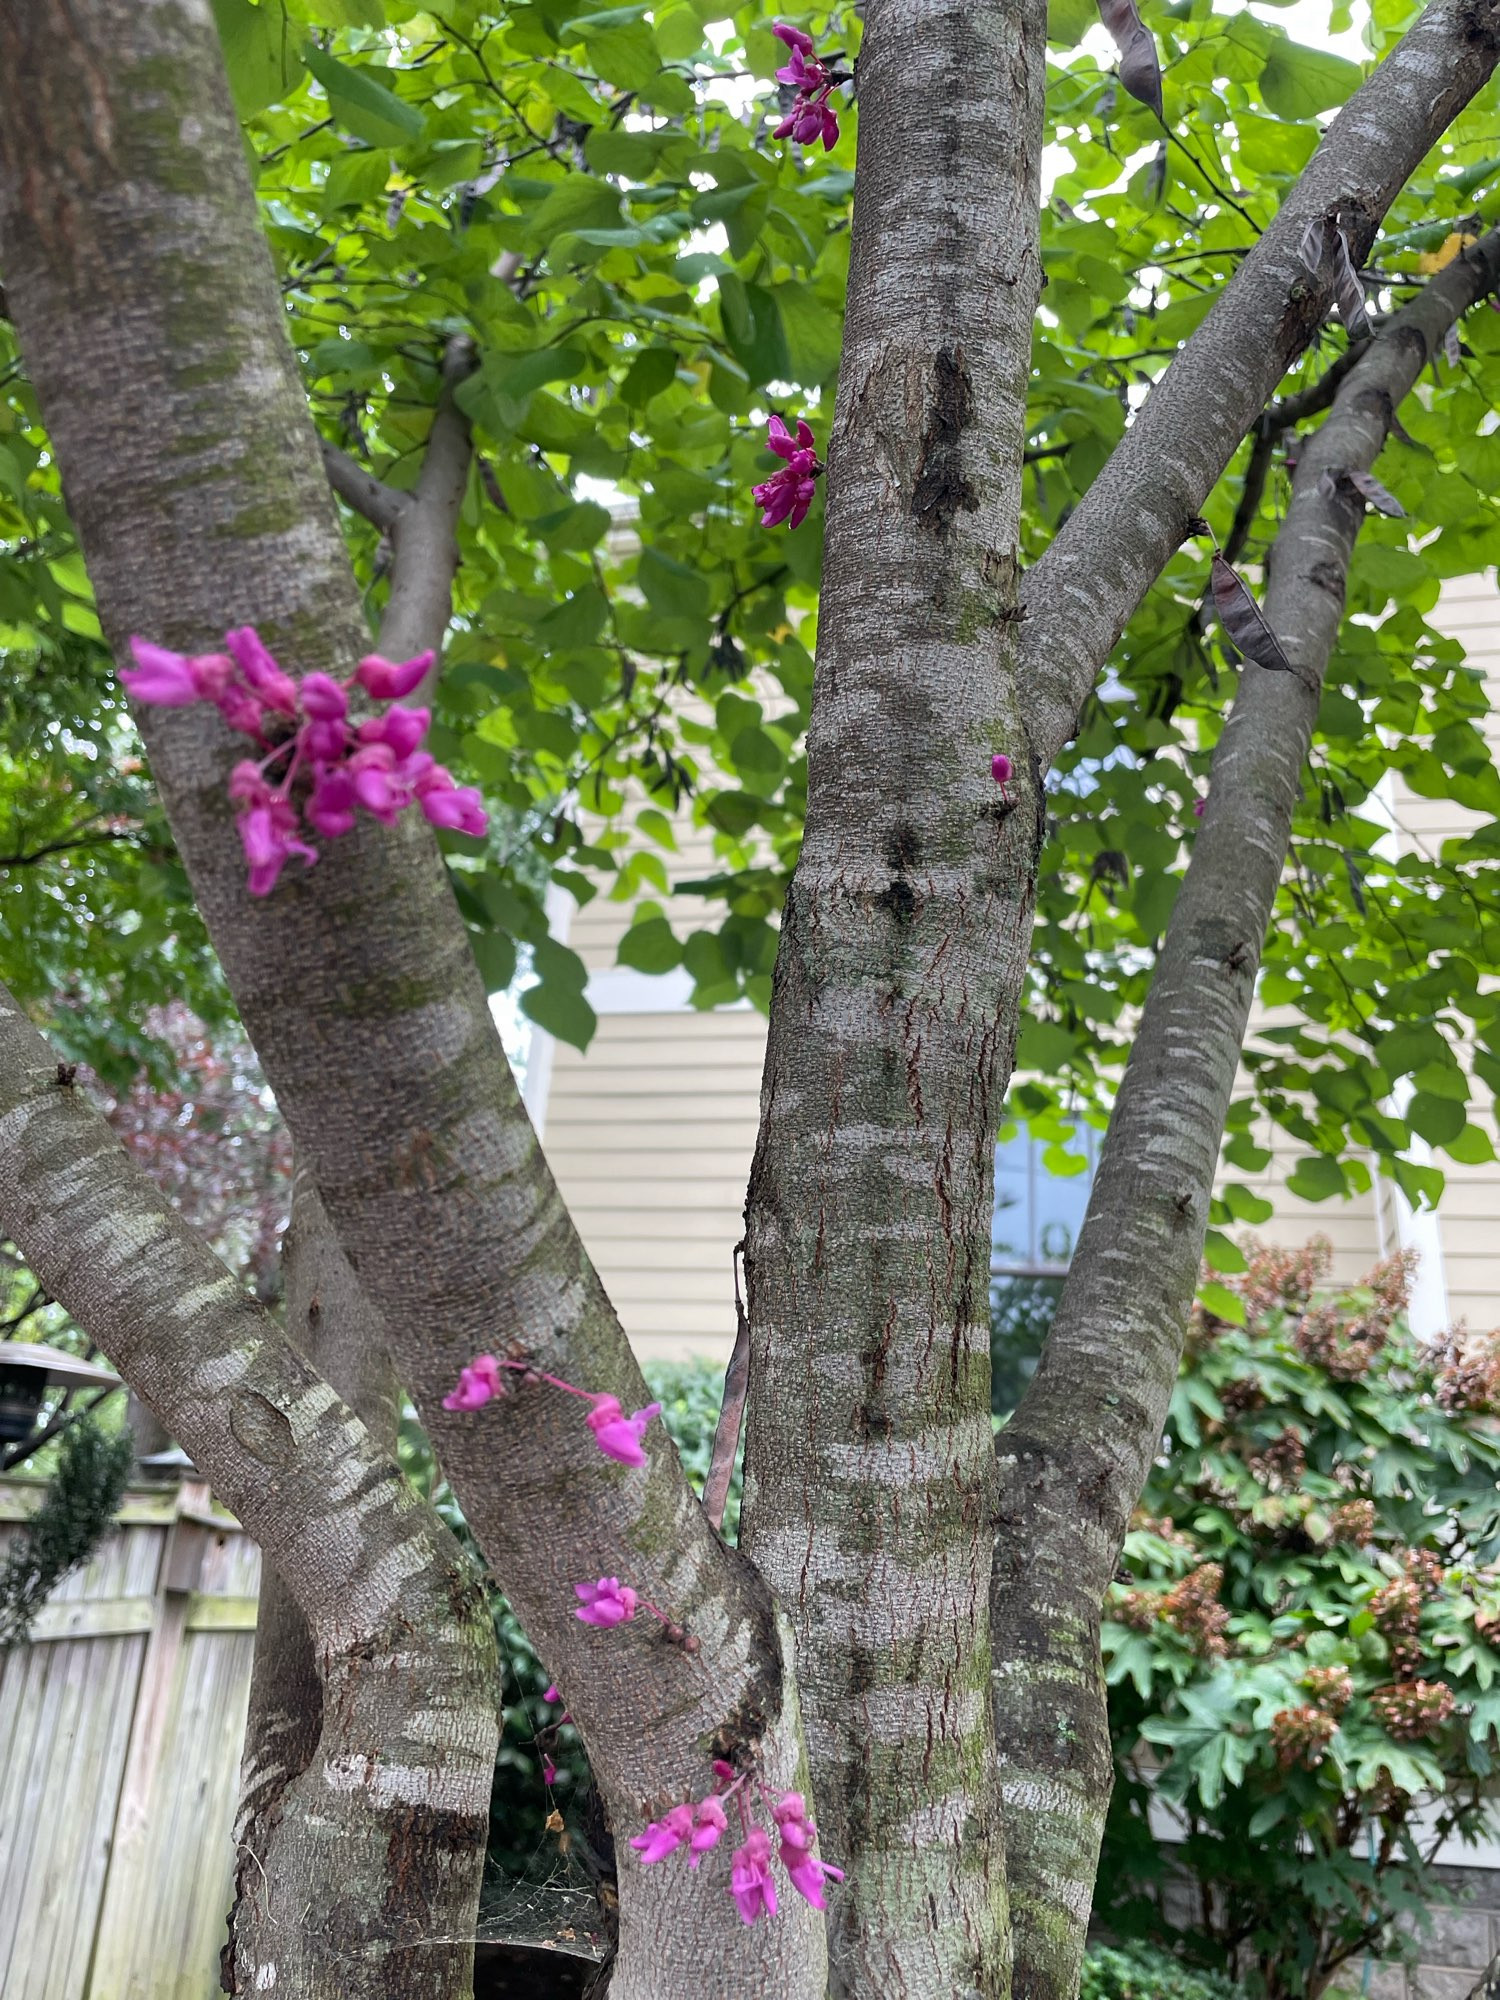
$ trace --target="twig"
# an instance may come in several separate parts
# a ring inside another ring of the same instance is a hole
[[[748,1388],[750,1328],[741,1293],[739,1273],[744,1244],[742,1240],[733,1251],[736,1328],[735,1342],[726,1371],[721,1406],[702,1503],[712,1528],[720,1532],[737,1454]]]

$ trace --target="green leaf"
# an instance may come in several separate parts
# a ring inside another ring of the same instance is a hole
[[[537,621],[535,632],[538,642],[548,649],[581,648],[592,644],[602,629],[608,613],[608,602],[595,584],[589,583]]]
[[[597,1017],[581,991],[551,983],[543,983],[526,989],[521,996],[521,1008],[536,1024],[560,1040],[582,1051],[586,1050],[597,1028]]]
[[[636,578],[650,608],[667,617],[700,619],[706,615],[709,600],[707,583],[699,571],[653,548],[642,551]]]
[[[1496,1159],[1495,1147],[1486,1128],[1469,1122],[1454,1139],[1443,1142],[1443,1150],[1456,1162],[1467,1165],[1486,1164]]]
[[[675,381],[677,370],[677,354],[672,348],[658,345],[646,348],[636,356],[621,385],[620,392],[621,399],[629,408],[642,408]]]
[[[1466,1124],[1465,1106],[1449,1097],[1441,1097],[1428,1092],[1416,1091],[1405,1109],[1405,1119],[1411,1130],[1430,1144],[1447,1147],[1450,1142],[1458,1139]]]
[[[1348,1191],[1344,1171],[1338,1160],[1329,1155],[1320,1153],[1304,1157],[1288,1175],[1286,1185],[1289,1192],[1300,1199],[1313,1202],[1344,1196]]]
[[[662,917],[650,917],[631,926],[620,940],[617,953],[619,963],[645,973],[660,974],[673,969],[682,962],[682,946],[668,922]]]
[[[1198,1286],[1197,1297],[1206,1310],[1217,1318],[1233,1325],[1242,1326],[1246,1323],[1246,1307],[1243,1299],[1223,1285],[1210,1281]]]
[[[1309,48],[1279,36],[1273,43],[1259,81],[1265,105],[1280,118],[1291,120],[1305,119],[1344,103],[1363,81],[1361,66],[1331,52]]]
[[[331,113],[342,125],[372,146],[401,147],[421,138],[426,130],[426,118],[418,108],[407,103],[365,70],[352,68],[308,42],[302,48],[302,61],[326,92]]]
[[[242,120],[289,96],[301,81],[303,64],[292,38],[285,31],[285,22],[278,7],[250,5],[250,0],[212,0],[235,108]]]
[[[1205,1260],[1212,1269],[1223,1274],[1232,1275],[1244,1272],[1249,1267],[1244,1253],[1234,1241],[1219,1230],[1210,1228],[1206,1233],[1204,1253]]]

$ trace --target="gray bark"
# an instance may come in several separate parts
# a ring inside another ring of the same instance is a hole
[[[1115,451],[1022,586],[1024,671],[1035,705],[1034,736],[1046,767],[1070,736],[1105,659],[1278,383],[1330,309],[1329,283],[1312,279],[1299,254],[1308,223],[1338,210],[1348,221],[1352,257],[1363,259],[1392,200],[1454,118],[1484,85],[1500,59],[1500,0],[1436,0],[1333,121],[1312,159],[1214,307],[1152,390]]]
[[[1393,413],[1458,316],[1500,282],[1500,231],[1491,231],[1393,317],[1339,384],[1329,418],[1302,445],[1288,515],[1273,548],[1263,609],[1298,673],[1268,672],[1248,662],[1213,762],[1208,804],[1166,935],[1111,1121],[1078,1246],[1035,1378],[998,1442],[1002,1512],[991,1607],[1017,1942],[1016,1997],[1074,1995],[1113,1770],[1097,1641],[1102,1602],[1163,1427],[1199,1269],[1218,1155],[1265,936],[1288,849],[1322,682],[1342,618],[1348,564],[1364,505],[1345,485],[1330,498],[1318,488],[1324,470],[1368,470],[1384,443]]]
[[[494,1574],[569,1696],[621,1836],[650,1811],[707,1788],[711,1737],[723,1729],[776,1787],[793,1782],[802,1757],[789,1628],[749,1566],[721,1546],[659,1432],[649,1471],[627,1474],[601,1458],[572,1398],[530,1387],[476,1416],[445,1414],[440,1401],[473,1355],[515,1342],[551,1373],[638,1406],[647,1394],[618,1322],[572,1226],[519,1099],[430,829],[414,817],[328,842],[317,869],[252,905],[224,786],[239,749],[215,716],[186,709],[143,712],[141,726],[174,835],[245,1024],[357,1276],[388,1327],[396,1362]],[[119,655],[133,630],[189,652],[212,648],[228,625],[253,621],[290,669],[346,671],[368,642],[247,179],[207,0],[0,0],[0,69],[29,83],[0,101],[0,242],[10,306],[68,493],[106,631]],[[683,1869],[642,1871],[623,1837],[621,1933],[613,2000],[703,1996],[705,1964],[726,1995],[758,1978],[792,2000],[823,1993],[823,1925],[796,1897],[775,1926],[749,1929]],[[701,1638],[696,1659],[653,1643],[645,1622],[602,1635],[573,1618],[573,1582],[619,1573]]]
[[[870,0],[860,58],[860,139],[844,346],[833,432],[804,841],[783,916],[746,1225],[752,1351],[743,1542],[796,1622],[809,1750],[824,1842],[852,1871],[831,1916],[835,1992],[929,2000],[1006,1992],[1009,1934],[990,1704],[987,1602],[994,1491],[987,1306],[994,1135],[1011,1060],[1031,928],[1041,797],[1014,660],[1019,487],[1031,326],[1039,288],[1037,224],[1045,20],[1043,7],[976,8],[964,0]],[[989,771],[997,749],[1016,765],[1007,801]]]
[[[292,1786],[317,1754],[324,1715],[309,1627],[269,1560],[262,1573],[237,1825],[237,1896],[225,1965],[227,1988],[233,1971],[240,1904],[283,1858],[298,1871],[303,1891],[314,1905],[337,1894],[339,1877],[311,1880],[306,1872],[317,1851],[294,1821],[305,1800]],[[396,1457],[401,1395],[383,1326],[341,1249],[310,1172],[300,1165],[294,1171],[290,1222],[282,1245],[287,1332],[297,1347],[357,1414],[382,1453]],[[406,658],[428,647],[439,656],[451,612],[451,580],[457,557],[456,528],[471,456],[468,424],[452,399],[452,388],[473,366],[472,345],[456,335],[446,348],[443,384],[414,494],[398,496],[345,457],[324,446],[331,485],[358,506],[373,504],[370,493],[345,491],[354,474],[391,502],[403,520],[394,542],[390,597],[378,644],[389,658]],[[477,1891],[486,1858],[482,1841],[470,1856]],[[415,1680],[406,1689],[408,1703],[420,1707],[426,1692]]]
[[[266,1885],[294,1881],[310,1907],[337,1901],[344,1876],[339,1853],[302,1822],[321,1818],[322,1802],[313,1786],[298,1783],[320,1754],[326,1759],[342,1755],[336,1715],[325,1745],[322,1690],[310,1627],[272,1560],[263,1559],[236,1828],[236,1897],[223,1964],[224,1990],[243,1992],[240,1935]],[[310,1176],[301,1168],[294,1175],[291,1217],[283,1248],[288,1339],[361,1419],[376,1451],[395,1461],[400,1392],[381,1326],[340,1249]],[[376,1930],[419,1935],[426,1913],[420,1887],[416,1906],[391,1924],[391,1906],[414,1878],[389,1883],[378,1905],[372,1900],[367,1919]],[[414,1675],[392,1690],[386,1720],[394,1739],[407,1727],[407,1712],[427,1702],[426,1681]],[[467,1858],[476,1904],[483,1872],[485,1843],[482,1833]],[[472,1976],[469,1962],[449,1954],[448,1963],[460,2000]],[[399,1959],[391,1964],[393,1995],[405,1996],[408,1968]],[[424,1634],[429,1649],[443,1644],[442,1628]],[[499,1716],[498,1678],[489,1690],[490,1708]]]
[[[448,2000],[468,1987],[478,1884],[471,1857],[485,1836],[495,1748],[494,1642],[484,1595],[468,1560],[357,1420],[170,1205],[76,1088],[60,1082],[57,1059],[8,993],[0,987],[0,1224],[47,1287],[123,1373],[275,1562],[311,1631],[326,1722],[318,1754],[295,1782],[310,1803],[298,1816],[311,1878],[338,1881],[339,1893],[312,1913],[297,1893],[297,1867],[273,1866],[242,1912],[233,1959],[234,1991],[280,1991],[307,2000]],[[404,1689],[411,1676],[427,1698],[414,1709]],[[385,1917],[372,1940],[372,1909]]]

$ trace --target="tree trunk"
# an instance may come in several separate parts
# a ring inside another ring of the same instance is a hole
[[[1101,1608],[1130,1518],[1160,1441],[1201,1259],[1215,1170],[1265,937],[1286,858],[1322,684],[1342,619],[1345,575],[1364,505],[1347,485],[1323,491],[1322,474],[1369,469],[1385,440],[1393,412],[1458,316],[1500,280],[1500,231],[1492,231],[1390,321],[1340,383],[1329,418],[1301,447],[1289,513],[1272,549],[1264,611],[1298,673],[1271,672],[1246,662],[1230,718],[1214,755],[1208,804],[1167,932],[1109,1126],[1087,1214],[1035,1379],[997,1442],[1002,1496],[992,1615],[997,1636],[995,1690],[1004,1768],[1017,1944],[1016,2000],[1070,2000],[1075,1993],[1113,1769],[1098,1644]]]
[[[322,1816],[322,1802],[308,1785],[297,1784],[318,1757],[340,1754],[336,1718],[325,1747],[322,1690],[308,1623],[269,1557],[263,1562],[236,1829],[236,1892],[221,1973],[225,1992],[243,1992],[240,1934],[263,1920],[258,1909],[270,1885],[294,1881],[307,1906],[322,1909],[337,1903],[344,1885],[339,1855],[303,1823]],[[293,1181],[291,1217],[283,1247],[287,1336],[361,1417],[376,1449],[395,1460],[400,1392],[384,1343],[384,1333],[337,1243],[309,1175],[298,1169]],[[382,1898],[382,1932],[419,1937],[428,1914],[421,1875],[412,1872],[389,1883]],[[470,1988],[471,1962],[458,1952],[440,1953],[453,1984],[431,1990],[461,1997]],[[400,1954],[388,1960],[391,2000],[406,1993],[409,1969]],[[483,1871],[486,1843],[480,1837],[468,1859],[476,1903]],[[426,1685],[414,1675],[400,1691],[408,1709],[426,1704]],[[492,1691],[492,1705],[499,1714],[498,1679]],[[417,1888],[416,1903],[406,1906],[410,1889]]]
[[[1027,960],[1041,821],[1041,780],[1013,672],[1020,475],[1031,330],[1040,281],[1037,228],[1045,21],[1043,7],[976,8],[964,0],[870,0],[860,58],[860,134],[847,314],[833,434],[804,842],[783,916],[746,1229],[752,1347],[743,1539],[797,1625],[809,1751],[824,1843],[852,1871],[831,1916],[835,1992],[949,1999],[1006,1992],[1009,1943],[989,1677],[988,1591],[994,1498],[987,1308],[994,1148]],[[990,774],[997,750],[1015,766],[1007,787]]]
[[[287,1839],[236,1923],[231,1991],[281,1992],[312,2000],[453,2000],[468,1989],[478,1885],[474,1856],[485,1840],[496,1743],[494,1638],[485,1597],[467,1557],[358,1423],[121,1147],[3,987],[0,991],[0,1224],[38,1276],[152,1407],[278,1567],[311,1632],[324,1720],[318,1755],[288,1790]],[[302,1882],[337,1884],[328,1901],[310,1909]]]
[[[712,1741],[728,1741],[776,1790],[805,1779],[790,1630],[760,1579],[712,1533],[669,1446],[635,1474],[603,1461],[572,1397],[531,1386],[476,1415],[445,1414],[441,1400],[473,1355],[514,1341],[542,1368],[632,1406],[647,1401],[642,1377],[563,1204],[519,1099],[431,830],[413,817],[328,842],[317,868],[252,904],[225,787],[238,748],[216,716],[183,709],[144,712],[140,722],[178,846],[246,1027],[358,1278],[387,1325],[395,1360],[493,1572],[569,1697],[620,1836],[622,1911],[614,2000],[702,2000],[705,1964],[728,1995],[759,1979],[788,2000],[821,2000],[826,1981],[822,1920],[795,1896],[775,1926],[743,1927],[702,1870],[641,1869],[627,1837],[647,1814],[709,1789]],[[8,297],[111,643],[120,656],[133,630],[190,652],[216,647],[226,626],[255,622],[291,669],[345,672],[369,643],[293,356],[229,101],[208,0],[0,0],[0,71],[28,83],[0,100],[0,240]],[[620,1573],[701,1639],[692,1659],[635,1626],[601,1634],[574,1619],[573,1582]]]

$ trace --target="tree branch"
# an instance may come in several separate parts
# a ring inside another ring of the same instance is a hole
[[[325,470],[330,486],[337,495],[384,533],[391,534],[412,505],[411,496],[387,485],[345,451],[327,439],[320,437],[319,444]]]
[[[1035,702],[1033,737],[1045,768],[1068,739],[1104,661],[1139,603],[1176,549],[1278,381],[1326,316],[1328,285],[1310,278],[1299,249],[1308,224],[1337,212],[1349,223],[1351,256],[1360,263],[1395,195],[1448,125],[1486,82],[1500,57],[1500,7],[1495,0],[1435,0],[1335,119],[1274,220],[1149,395],[1124,437],[1022,587],[1025,674]]]
[[[1331,414],[1300,453],[1288,517],[1273,548],[1264,611],[1300,673],[1271,673],[1248,663],[1213,763],[1211,789],[1114,1108],[1079,1242],[1037,1373],[998,1443],[1003,1529],[997,1549],[992,1620],[1008,1819],[1021,1836],[1012,1847],[1012,1903],[1050,1914],[1052,1925],[1017,1920],[1019,1984],[1024,1940],[1040,1935],[1050,1951],[1080,1952],[1112,1769],[1097,1639],[1101,1606],[1165,1419],[1197,1277],[1219,1149],[1254,990],[1255,974],[1286,857],[1321,688],[1341,621],[1348,561],[1365,510],[1346,482],[1325,493],[1321,475],[1369,469],[1385,441],[1395,410],[1456,318],[1500,282],[1500,230],[1495,230],[1431,281],[1414,302],[1390,320],[1338,386]]]
[[[532,1640],[566,1689],[617,1823],[632,1825],[654,1800],[701,1795],[710,1778],[703,1743],[730,1720],[771,1787],[792,1785],[803,1754],[788,1627],[749,1564],[721,1545],[659,1432],[649,1469],[627,1476],[602,1458],[573,1398],[530,1384],[477,1415],[444,1411],[443,1398],[473,1356],[511,1342],[547,1371],[632,1406],[648,1399],[638,1367],[560,1196],[519,1097],[431,828],[413,815],[327,842],[317,868],[252,901],[225,787],[239,748],[214,712],[194,707],[143,709],[139,720],[178,848],[238,1006],[292,1135],[371,1302],[469,1523]],[[345,672],[369,642],[254,204],[208,0],[142,9],[129,0],[43,0],[0,11],[0,67],[37,85],[0,98],[0,251],[20,337],[111,643],[121,657],[133,630],[190,653],[217,646],[226,626],[253,621],[291,669]],[[799,1898],[769,1932],[724,1922],[684,1871],[642,1869],[627,1840],[621,1847],[622,1938],[614,2000],[696,1996],[710,1957],[725,1988],[759,1982],[790,2000],[820,2000],[827,1980],[823,1923]],[[632,1626],[606,1647],[572,1615],[574,1581],[619,1573],[702,1639],[692,1658]],[[164,72],[194,108],[191,154],[179,118],[155,115]]]
[[[450,338],[443,357],[442,384],[417,483],[408,505],[395,521],[389,594],[381,629],[380,647],[387,657],[400,660],[431,648],[436,658],[429,676],[408,699],[414,706],[422,703],[437,681],[443,639],[451,613],[452,584],[459,557],[457,530],[472,458],[471,426],[453,393],[477,366],[472,342],[464,335]]]
[[[467,1987],[478,1879],[461,1862],[486,1825],[496,1739],[491,1689],[496,1657],[486,1602],[467,1559],[430,1509],[414,1507],[397,1469],[131,1158],[81,1091],[59,1082],[57,1058],[8,992],[0,986],[0,1222],[44,1285],[91,1335],[189,1452],[284,1576],[313,1634],[326,1712],[338,1718],[306,1783],[355,1919],[326,1908],[308,1925],[288,1883],[280,1903],[263,1896],[240,1991],[261,1991],[274,1982],[257,1974],[275,1963],[281,1986],[313,1999],[371,2000],[391,1990],[385,1959],[406,1951],[410,1976],[401,1990],[435,2000]],[[359,1897],[387,1889],[392,1841],[422,1856],[420,1938],[398,1929],[371,1952]],[[387,1712],[410,1678],[425,1689],[424,1705],[393,1738]]]

